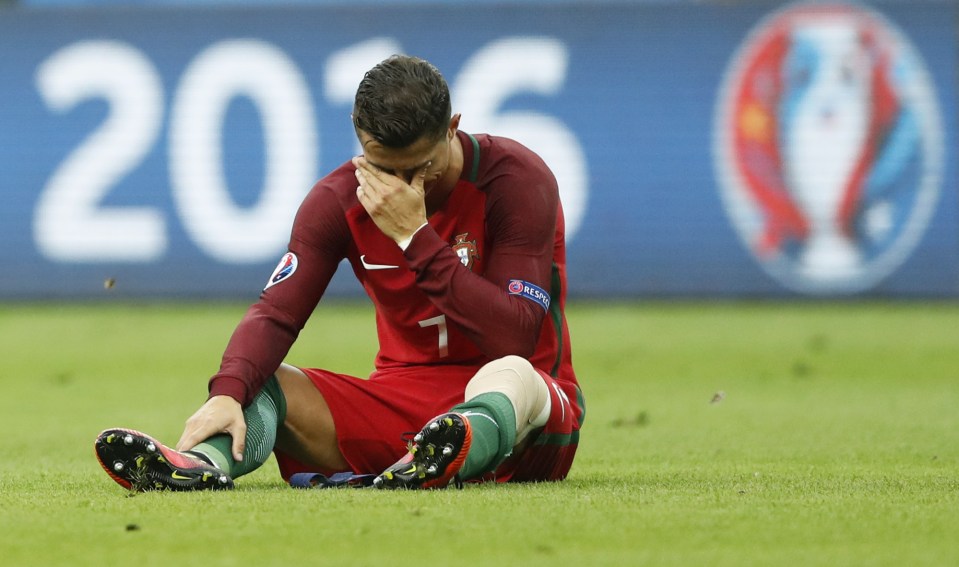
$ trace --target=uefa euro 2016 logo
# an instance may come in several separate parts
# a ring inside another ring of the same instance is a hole
[[[938,200],[943,163],[941,120],[934,90],[922,59],[903,34],[889,21],[865,6],[816,3],[793,4],[770,15],[749,34],[727,69],[715,116],[714,149],[718,180],[726,210],[741,239],[768,273],[787,288],[810,294],[851,293],[868,290],[894,271],[912,252],[924,233]]]

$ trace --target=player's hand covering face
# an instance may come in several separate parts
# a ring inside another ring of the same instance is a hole
[[[405,148],[387,148],[362,131],[358,132],[365,155],[353,158],[352,163],[356,168],[357,198],[383,233],[398,242],[410,237],[416,230],[426,222],[427,214],[441,205],[459,177],[459,171],[452,171],[450,167],[451,140],[455,138],[455,127],[451,127],[446,134],[437,141],[423,138]]]
[[[358,185],[356,192],[359,201],[382,232],[397,243],[409,237],[426,222],[426,212],[424,182],[430,162],[426,162],[412,173],[409,180],[372,165],[362,155],[352,159],[355,168]]]

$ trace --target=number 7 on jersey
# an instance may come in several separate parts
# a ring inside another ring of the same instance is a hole
[[[425,328],[434,325],[438,327],[438,344],[439,356],[442,358],[448,356],[449,352],[448,345],[448,333],[445,315],[440,315],[432,318],[419,321],[418,323],[421,328]]]

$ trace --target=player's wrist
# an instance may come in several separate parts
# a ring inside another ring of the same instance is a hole
[[[406,251],[411,243],[414,236],[429,223],[425,222],[415,230],[408,237],[396,242],[402,251]]]
[[[240,379],[225,375],[217,375],[212,378],[209,384],[208,402],[212,399],[217,397],[224,396],[231,398],[237,402],[242,406],[246,403],[248,396],[252,400],[247,384]]]

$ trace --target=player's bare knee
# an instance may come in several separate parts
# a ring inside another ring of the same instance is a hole
[[[549,390],[546,383],[529,361],[519,356],[510,355],[489,362],[480,369],[467,385],[464,398],[468,400],[484,393],[497,392],[506,395],[512,403],[516,416],[517,443],[523,440],[530,431],[544,425],[549,416],[550,406]]]
[[[291,387],[290,382],[293,381],[299,381],[303,379],[309,380],[308,379],[303,371],[296,367],[282,362],[274,374],[281,389],[285,391]]]

